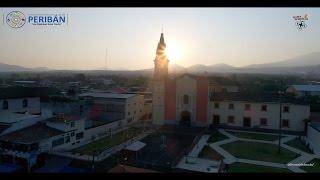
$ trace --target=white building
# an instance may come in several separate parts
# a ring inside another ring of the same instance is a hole
[[[309,96],[320,96],[320,85],[292,85],[288,87],[286,91],[288,93],[292,93],[298,96],[298,97]]]
[[[0,106],[1,104],[0,112],[17,112],[22,113],[27,112],[31,114],[39,114],[40,112],[40,97],[32,97],[14,98],[1,98],[0,96]]]
[[[280,111],[280,105],[278,96],[264,94],[259,96],[250,95],[246,95],[238,93],[213,93],[210,99],[209,106],[209,118],[213,125],[222,124],[230,126],[248,127],[252,127],[266,129],[272,129],[277,130],[279,129]],[[295,131],[299,131],[301,132],[305,130],[305,120],[309,119],[310,113],[310,107],[307,103],[294,101],[283,98],[282,101],[282,130]]]
[[[23,159],[27,160],[31,167],[33,165],[37,162],[38,155],[45,153],[49,153],[55,151],[59,151],[71,149],[81,143],[84,139],[84,126],[85,118],[81,117],[65,116],[59,115],[34,124],[24,128],[11,132],[4,135],[0,136],[0,147],[2,151],[3,156],[11,157],[15,162],[15,159]]]
[[[105,93],[84,93],[79,95],[83,100],[90,101],[93,106],[93,110],[97,116],[102,116],[109,120],[118,119],[123,121],[122,124],[127,124],[139,120],[144,114],[144,98],[142,95],[134,94],[127,94]]]

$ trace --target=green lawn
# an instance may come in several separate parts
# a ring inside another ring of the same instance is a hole
[[[308,164],[311,163],[315,165],[308,167],[307,166],[301,167],[299,167],[307,172],[312,173],[320,173],[320,159],[313,159],[312,161],[308,162]]]
[[[244,132],[230,131],[226,131],[229,133],[239,138],[254,139],[258,140],[273,141],[278,140],[279,136],[278,135],[264,134],[248,132]]]
[[[220,141],[227,139],[228,139],[228,137],[222,134],[218,131],[215,131],[215,132],[211,134],[211,135],[207,141],[208,143],[212,143]]]
[[[307,153],[311,153],[312,155],[312,151],[301,141],[298,137],[294,139],[285,143],[287,145],[303,151]]]
[[[200,158],[215,160],[219,160],[223,159],[223,156],[222,156],[217,152],[209,146],[207,145],[205,145],[201,151],[198,156]]]
[[[122,131],[116,134],[114,134],[112,138],[108,136],[101,139],[97,140],[85,145],[80,147],[73,150],[74,153],[85,154],[89,155],[93,155],[93,151],[96,150],[97,154],[99,154],[105,150],[114,146],[122,143],[136,136],[142,132],[142,129],[140,128],[129,128],[129,129]]]
[[[281,148],[281,152],[282,153],[278,154],[278,146],[273,144],[260,143],[254,142],[236,141],[234,142],[222,145],[221,147],[233,155],[238,158],[263,161],[279,163],[287,163],[292,160],[299,156],[299,155],[284,148]]]
[[[282,168],[278,168],[263,166],[250,164],[242,163],[233,163],[235,164],[231,164],[229,169],[228,172],[231,173],[287,173],[291,172],[290,170]]]

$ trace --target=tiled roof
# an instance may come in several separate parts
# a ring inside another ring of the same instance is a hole
[[[40,122],[39,123],[13,132],[2,136],[0,138],[1,141],[7,141],[19,143],[29,144],[39,142],[41,141],[64,133],[63,131],[60,131],[47,126],[44,123]]]
[[[278,94],[270,93],[252,94],[240,92],[229,92],[227,93],[211,93],[210,96],[210,100],[213,101],[232,101],[251,102],[268,102],[275,103],[280,102],[280,95]],[[282,95],[281,102],[285,103],[300,104],[309,104],[308,101],[299,99],[301,100],[283,96]]]

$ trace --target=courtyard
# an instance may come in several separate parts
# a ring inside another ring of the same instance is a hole
[[[170,126],[168,125],[163,127],[156,132],[148,136],[141,140],[141,141],[147,145],[143,148],[141,153],[139,153],[136,161],[131,164],[137,167],[148,167],[159,170],[167,171],[171,171],[174,166],[185,154],[187,150],[191,145],[197,135],[201,132],[202,128],[188,127]]]
[[[319,156],[312,153],[299,137],[300,136],[282,134],[280,143],[280,152],[278,152],[279,145],[278,134],[254,132],[250,132],[239,130],[231,130],[217,129],[219,130],[214,130],[209,134],[202,137],[202,138],[207,139],[205,144],[203,141],[198,143],[196,147],[201,149],[198,151],[194,148],[194,152],[198,152],[197,158],[202,159],[206,159],[208,163],[222,160],[227,164],[226,172],[254,172],[252,173],[261,172],[277,172],[281,173],[296,172],[319,172],[320,160]],[[296,164],[299,163],[309,163],[314,165],[312,166],[292,166],[287,164]],[[194,170],[198,169],[194,166]]]
[[[143,129],[141,128],[132,127],[125,130],[119,132],[111,136],[108,136],[92,142],[80,147],[73,150],[72,152],[74,153],[90,155],[97,155],[101,153],[105,150],[107,150],[107,149],[120,144],[137,136],[142,133]]]

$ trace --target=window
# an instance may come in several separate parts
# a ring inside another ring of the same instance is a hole
[[[70,136],[66,136],[65,139],[65,143],[69,143],[70,141]]]
[[[249,104],[245,104],[245,109],[246,111],[250,111],[251,109],[251,105]]]
[[[262,105],[261,107],[261,111],[267,111],[267,105]]]
[[[82,132],[78,133],[76,135],[76,140],[81,139],[84,137],[84,133]]]
[[[220,124],[220,116],[218,115],[213,115],[213,124],[216,125]]]
[[[23,108],[29,107],[28,106],[28,100],[26,99],[24,99],[22,103]]]
[[[127,120],[127,124],[128,123],[132,122],[133,118],[128,118]]]
[[[287,128],[289,128],[289,120],[287,119],[282,119],[282,127]]]
[[[52,141],[52,147],[54,147],[64,144],[64,138],[63,137]]]
[[[189,104],[189,99],[188,95],[184,95],[183,98],[183,103],[185,104]]]
[[[234,109],[234,104],[232,103],[229,104],[229,109]]]
[[[72,127],[76,126],[75,125],[75,122],[71,122],[70,125]]]
[[[228,123],[233,124],[234,122],[234,116],[228,116]]]
[[[289,112],[290,110],[289,106],[284,106],[283,112]]]
[[[71,132],[71,137],[72,137],[76,134],[74,132]]]
[[[217,109],[219,108],[219,103],[214,103],[214,108]]]
[[[4,100],[6,101],[3,101],[2,109],[3,108],[5,110],[9,109],[8,108],[8,101]]]
[[[267,119],[265,118],[260,118],[260,125],[263,126],[267,126]]]

